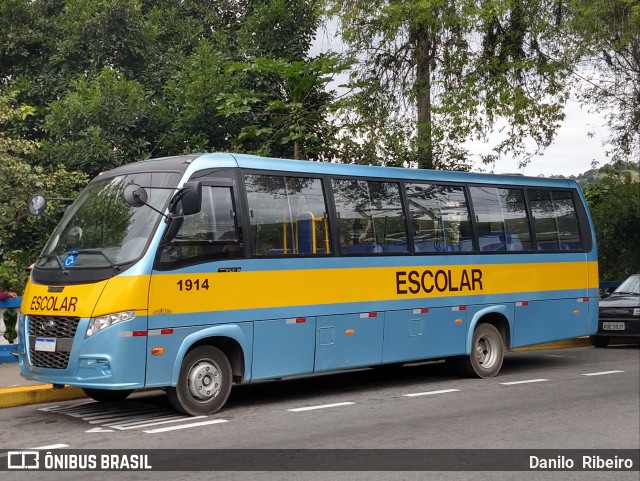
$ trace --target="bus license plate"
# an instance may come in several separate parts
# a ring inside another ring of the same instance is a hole
[[[625,329],[625,323],[623,322],[604,322],[603,325],[603,330],[607,330],[624,331]]]
[[[57,351],[56,350],[56,338],[36,338],[35,345],[35,351],[53,352]]]

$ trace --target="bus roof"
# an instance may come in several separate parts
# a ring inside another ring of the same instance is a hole
[[[262,157],[253,155],[229,153],[204,153],[152,159],[125,165],[103,174],[118,175],[138,171],[149,171],[168,170],[181,172],[214,168],[238,168],[266,171],[360,177],[449,182],[467,182],[485,184],[508,184],[538,186],[576,187],[577,183],[571,179],[554,179],[508,174],[487,174],[440,170],[417,169],[346,164]]]

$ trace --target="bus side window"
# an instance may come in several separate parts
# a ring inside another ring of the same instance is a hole
[[[529,189],[528,195],[534,221],[534,229],[538,251],[546,251],[581,250],[583,246],[580,233],[575,206],[571,191],[555,190]]]
[[[475,214],[478,233],[479,246],[481,251],[531,251],[532,247],[528,216],[524,200],[523,189],[471,186],[470,191]]]
[[[409,204],[410,217],[413,227],[415,252],[420,253],[435,253],[473,251],[472,232],[469,213],[463,187],[459,186],[415,183],[406,183],[405,187]]]
[[[245,179],[252,246],[252,254],[257,256],[298,255],[326,255],[331,252],[329,228],[326,203],[321,179],[274,175],[246,174]]]
[[[397,252],[402,253],[408,252],[407,236],[405,226],[405,218],[400,193],[399,183],[344,179],[333,179],[332,184],[338,220],[340,240],[340,251],[344,254],[373,254]]]

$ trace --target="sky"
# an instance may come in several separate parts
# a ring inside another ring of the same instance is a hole
[[[549,176],[553,175],[576,176],[591,169],[592,162],[597,162],[599,167],[605,165],[608,161],[606,155],[607,148],[602,144],[609,136],[603,117],[589,112],[578,103],[574,101],[569,101],[565,109],[565,119],[558,130],[554,141],[544,152],[541,156],[534,157],[526,167],[519,169],[515,160],[504,158],[494,166],[483,165],[479,162],[474,164],[474,171],[479,171],[499,173],[519,173],[530,176]],[[490,152],[490,146],[473,142],[469,144],[471,152],[486,153]]]
[[[567,104],[565,110],[565,118],[557,132],[552,145],[547,148],[541,156],[534,157],[528,165],[523,168],[518,168],[516,159],[502,158],[495,166],[484,165],[480,162],[474,162],[472,170],[476,172],[509,173],[518,173],[529,176],[549,176],[553,175],[570,176],[577,176],[591,169],[594,161],[601,167],[608,162],[606,155],[607,148],[603,145],[609,134],[602,116],[594,113],[590,113],[577,102],[570,100]],[[337,28],[334,21],[320,28],[310,52],[312,56],[328,51],[343,52],[345,47],[336,32]],[[468,142],[470,153],[490,153],[491,145],[479,142]]]

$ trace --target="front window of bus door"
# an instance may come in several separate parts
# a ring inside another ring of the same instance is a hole
[[[237,226],[235,206],[233,200],[232,189],[228,187],[206,186],[202,187],[202,203],[200,213],[184,216],[182,223],[176,235],[165,244],[161,249],[159,264],[167,267],[171,266],[175,267],[214,260],[226,259],[242,257],[242,245]]]

